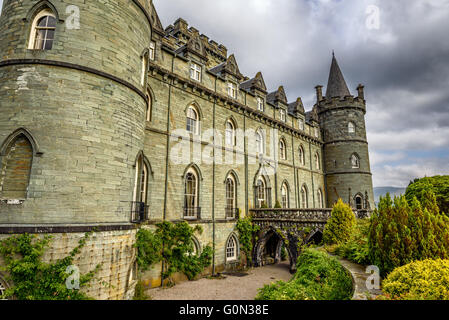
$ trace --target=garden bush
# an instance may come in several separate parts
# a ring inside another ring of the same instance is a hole
[[[417,261],[395,269],[383,282],[383,290],[385,295],[380,299],[407,300],[449,300],[449,260],[431,260]]]
[[[449,258],[449,218],[444,215],[438,214],[435,197],[431,192],[427,192],[426,199],[423,207],[415,197],[410,206],[404,196],[400,197],[396,197],[393,201],[388,193],[385,198],[381,198],[378,207],[373,214],[369,234],[368,243],[370,252],[369,257],[372,263],[376,265],[381,269],[382,275],[385,275],[392,271],[396,268],[407,264],[413,261],[437,258],[445,259]]]
[[[356,223],[356,219],[354,214],[351,208],[340,199],[339,199],[337,203],[334,205],[331,216],[324,230],[323,237],[324,243],[329,245],[334,244],[342,244],[347,242],[350,238]]]
[[[291,281],[287,282],[280,281],[274,284],[266,286],[259,290],[256,300],[349,300],[352,296],[353,289],[351,276],[341,265],[336,258],[330,256],[324,252],[312,249],[306,249],[299,257],[297,263],[297,271]]]
[[[204,247],[201,254],[194,254],[194,246],[193,237],[195,233],[202,233],[202,229],[199,225],[193,228],[186,222],[183,222],[175,224],[170,222],[163,222],[156,225],[157,229],[154,232],[146,229],[140,229],[137,234],[135,246],[138,252],[137,257],[137,261],[142,271],[147,269],[154,264],[162,261],[164,264],[163,277],[170,279],[173,274],[179,272],[183,273],[190,280],[195,279],[206,267],[210,266],[212,262],[213,250],[210,245]]]
[[[366,265],[370,264],[369,253],[368,237],[370,224],[370,219],[358,219],[353,232],[348,242],[341,245],[336,248],[335,253],[338,255],[358,264]]]

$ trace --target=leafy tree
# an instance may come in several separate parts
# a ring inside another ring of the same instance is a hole
[[[324,230],[323,237],[324,243],[329,245],[334,244],[342,244],[347,242],[350,238],[356,224],[356,219],[354,214],[351,208],[340,199],[334,206],[332,211],[331,216]]]
[[[379,267],[384,275],[387,274],[396,268],[410,263],[416,260],[439,258],[445,259],[449,257],[449,218],[444,215],[438,214],[438,209],[435,198],[431,191],[425,194],[424,200],[425,207],[415,198],[409,204],[404,196],[400,197],[396,197],[393,201],[388,193],[385,198],[381,197],[380,202],[378,207],[372,215],[368,241],[370,261]]]
[[[438,206],[440,211],[446,213],[444,214],[449,214],[449,176],[437,176],[433,177],[427,177],[420,179],[416,179],[407,187],[405,195],[410,204],[415,196],[424,206],[424,201],[425,193],[422,191],[430,190],[435,194],[436,198],[436,202]]]

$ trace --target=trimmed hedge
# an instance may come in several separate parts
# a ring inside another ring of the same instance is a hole
[[[381,299],[406,300],[449,300],[449,260],[439,260],[433,260],[417,261],[396,269],[383,281],[383,291],[386,295],[379,298]]]
[[[335,257],[330,256],[324,252],[312,249],[306,249],[297,260],[297,272],[291,281],[287,282],[280,281],[274,284],[268,285],[259,290],[256,300],[351,300],[353,289],[351,276],[338,261]]]

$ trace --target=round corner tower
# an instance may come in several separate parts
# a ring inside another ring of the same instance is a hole
[[[80,233],[94,227],[103,232],[97,238],[98,260],[111,261],[111,257],[101,256],[101,252],[118,251],[113,247],[116,242],[120,249],[130,249],[122,254],[130,264],[134,254],[132,247],[133,228],[130,222],[131,203],[133,199],[136,157],[143,148],[147,102],[145,53],[148,49],[152,36],[151,15],[153,8],[151,0],[120,0],[94,1],[74,0],[69,3],[61,0],[38,1],[34,0],[4,0],[0,23],[0,234],[51,232],[57,234],[56,238],[71,234],[67,243],[76,245]],[[114,292],[95,293],[97,298],[123,298],[125,279],[130,270],[112,270],[120,280]],[[107,237],[115,237],[111,232],[123,233],[113,241]],[[109,241],[110,247],[105,251],[103,244]]]
[[[334,54],[332,61],[326,94],[323,98],[321,85],[317,87],[317,103],[320,125],[323,131],[324,147],[324,158],[328,208],[332,206],[340,198],[345,202],[350,204],[353,208],[361,210],[366,209],[374,209],[374,197],[365,122],[366,108],[366,102],[364,98],[364,87],[359,84],[357,98],[351,95]]]

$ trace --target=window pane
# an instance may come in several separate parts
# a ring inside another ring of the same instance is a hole
[[[55,28],[56,26],[56,19],[54,17],[50,16],[46,17],[48,18],[47,21],[47,27],[51,27]]]

